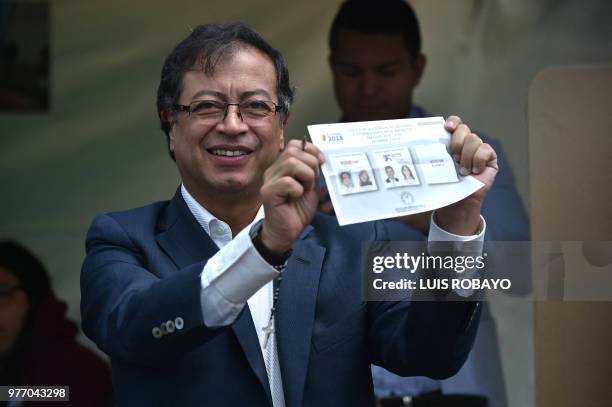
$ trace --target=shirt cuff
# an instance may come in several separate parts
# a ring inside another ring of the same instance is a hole
[[[484,246],[484,237],[486,229],[486,222],[481,214],[480,218],[479,233],[474,235],[467,236],[457,235],[446,231],[440,227],[435,222],[435,210],[431,215],[428,239],[428,246],[430,253],[434,251],[436,242],[452,242],[452,250],[454,254],[459,256],[466,255],[482,254]],[[464,271],[459,278],[466,279],[480,278],[482,274],[481,270],[475,268],[473,269]],[[459,295],[463,297],[468,297],[474,294],[475,289],[455,289],[454,291]],[[464,244],[471,241],[469,245]]]
[[[437,225],[435,221],[435,211],[431,213],[429,235],[428,241],[453,241],[457,242],[480,241],[484,241],[484,236],[486,229],[486,222],[484,218],[480,214],[480,219],[479,232],[478,234],[466,236],[462,235],[457,235],[446,231]]]
[[[262,287],[279,275],[278,271],[264,260],[255,248],[249,235],[250,227],[244,229],[230,242],[207,261],[201,274],[201,304],[205,324],[210,327],[217,326],[225,326],[231,324],[241,311],[248,299]]]

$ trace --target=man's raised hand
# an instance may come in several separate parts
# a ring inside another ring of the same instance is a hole
[[[264,173],[264,183],[261,189],[261,195],[265,212],[265,216],[261,232],[262,243],[270,250],[277,253],[287,252],[303,230],[311,221],[317,209],[319,199],[317,190],[320,174],[320,166],[324,161],[323,155],[317,147],[310,143],[305,144],[301,141],[291,140],[277,159]]]

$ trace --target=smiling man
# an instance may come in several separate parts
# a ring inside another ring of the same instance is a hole
[[[236,212],[237,219],[229,219],[228,225],[232,226],[232,233],[236,234],[252,221],[261,204],[258,199],[264,171],[274,162],[284,145],[283,129],[289,116],[287,111],[281,112],[278,119],[275,114],[282,108],[278,104],[276,91],[277,83],[275,66],[268,56],[258,49],[232,44],[233,50],[225,50],[227,55],[219,55],[220,59],[214,68],[199,69],[198,61],[194,61],[193,69],[187,70],[182,79],[182,90],[178,103],[174,106],[160,106],[166,121],[172,123],[169,132],[169,147],[177,164],[183,184],[197,202],[213,214],[226,212],[234,214],[233,208],[239,207],[245,209]],[[290,89],[284,89],[288,94],[284,99],[290,99]],[[178,114],[183,115],[183,120],[178,120]]]
[[[340,406],[373,406],[374,400],[370,364],[375,362],[401,375],[449,376],[459,369],[470,349],[478,325],[479,302],[362,302],[359,254],[362,241],[388,240],[385,223],[367,223],[340,228],[334,218],[317,213],[319,170],[324,158],[314,144],[291,141],[285,147],[284,132],[293,95],[284,58],[253,30],[241,24],[199,26],[166,58],[158,91],[158,112],[170,153],[178,166],[182,183],[172,200],[127,211],[97,216],[87,235],[87,252],[81,275],[83,331],[111,358],[117,405]],[[482,241],[486,227],[479,211],[497,173],[496,154],[454,116],[445,123],[452,135],[452,150],[486,186],[463,201],[437,211],[432,218],[430,240]]]

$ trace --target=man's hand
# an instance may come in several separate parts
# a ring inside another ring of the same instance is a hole
[[[261,189],[261,194],[265,212],[265,216],[261,232],[261,240],[265,247],[276,253],[283,253],[289,250],[291,246],[305,227],[309,224],[316,212],[319,198],[317,192],[320,173],[319,167],[324,161],[323,155],[317,147],[310,143],[305,144],[297,140],[291,140],[278,158],[264,173],[264,183]]]
[[[445,129],[452,133],[450,151],[453,158],[460,166],[461,175],[471,175],[486,185],[467,198],[436,211],[436,224],[448,232],[459,235],[472,235],[477,233],[480,222],[480,211],[486,195],[491,188],[498,171],[497,155],[491,146],[485,143],[464,124],[458,116],[450,116],[445,123]]]

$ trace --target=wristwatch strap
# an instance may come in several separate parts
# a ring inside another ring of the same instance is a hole
[[[288,259],[292,253],[292,248],[283,253],[276,253],[269,250],[263,243],[261,239],[261,231],[263,223],[263,218],[256,223],[252,227],[249,233],[252,241],[255,248],[264,260],[268,263],[274,267],[282,266],[285,265]]]

